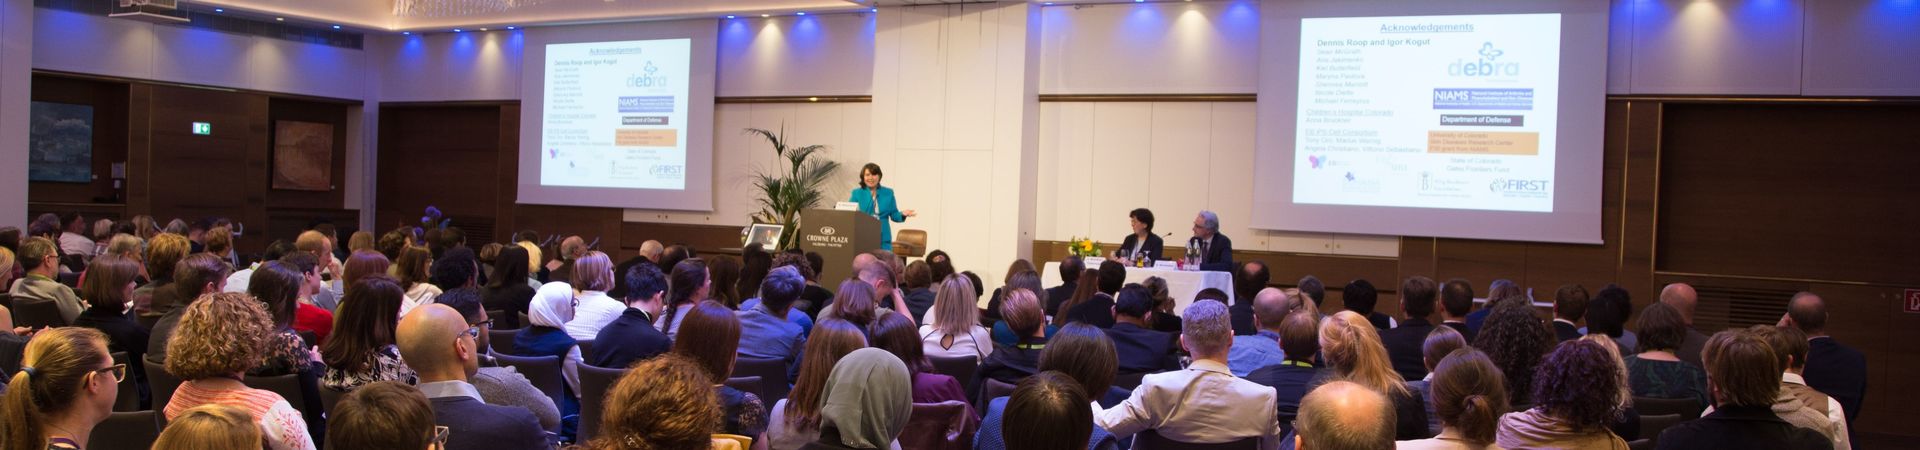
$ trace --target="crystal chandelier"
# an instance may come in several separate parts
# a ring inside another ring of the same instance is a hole
[[[515,9],[550,2],[556,0],[395,0],[394,14],[398,16],[428,17],[457,16],[504,12]]]

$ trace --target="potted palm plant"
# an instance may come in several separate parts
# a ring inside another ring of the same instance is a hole
[[[841,168],[839,163],[823,157],[826,146],[817,144],[790,148],[784,137],[784,124],[779,132],[747,127],[744,132],[766,139],[777,155],[775,167],[761,170],[754,174],[754,186],[758,189],[760,210],[752,215],[752,220],[757,223],[782,225],[787,232],[783,233],[777,245],[768,251],[782,251],[797,247],[797,222],[800,211],[818,206],[824,197],[821,187]]]

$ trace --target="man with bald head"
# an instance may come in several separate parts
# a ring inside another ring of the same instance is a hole
[[[1251,312],[1256,329],[1253,335],[1236,335],[1229,356],[1229,366],[1234,375],[1244,377],[1256,369],[1284,362],[1287,356],[1280,346],[1280,332],[1281,324],[1291,311],[1294,304],[1293,298],[1283,291],[1269,287],[1260,290],[1252,295]]]
[[[1697,330],[1694,325],[1694,319],[1698,301],[1697,293],[1694,288],[1685,283],[1674,283],[1666,286],[1660,294],[1660,301],[1678,310],[1686,323],[1688,327],[1687,335],[1675,353],[1676,357],[1682,361],[1698,366],[1703,367],[1701,352],[1709,337]]]
[[[1867,363],[1863,354],[1857,350],[1839,343],[1826,333],[1827,312],[1822,298],[1810,292],[1800,292],[1790,299],[1787,314],[1780,320],[1779,326],[1790,326],[1798,329],[1808,336],[1809,345],[1803,377],[1808,386],[1839,401],[1849,423],[1853,422],[1859,413],[1866,388]]]
[[[478,337],[485,330],[468,324],[464,316],[446,305],[429,304],[414,309],[399,322],[397,329],[397,343],[405,363],[419,375],[418,387],[431,401],[437,425],[449,427],[449,439],[445,446],[447,450],[512,449],[544,449],[550,447],[545,432],[532,412],[524,408],[489,405],[483,402],[479,393],[466,379],[477,373],[480,352]]]
[[[1295,425],[1295,448],[1301,450],[1340,449],[1389,450],[1395,448],[1394,434],[1396,415],[1385,397],[1369,389],[1348,381],[1333,381],[1318,387],[1303,398]]]

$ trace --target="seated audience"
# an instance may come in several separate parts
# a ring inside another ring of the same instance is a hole
[[[374,381],[398,381],[409,384],[415,383],[416,375],[402,360],[395,343],[394,333],[404,292],[396,279],[382,275],[368,275],[347,288],[338,312],[336,331],[321,347],[321,354],[327,370],[321,381],[323,387],[337,391],[348,391]]]
[[[661,317],[655,320],[656,328],[666,333],[669,338],[675,337],[688,310],[703,301],[709,299],[712,282],[705,261],[698,258],[685,258],[670,267],[667,302]]]
[[[136,260],[114,255],[104,255],[94,258],[88,265],[87,278],[82,284],[80,293],[89,307],[75,319],[72,325],[95,329],[107,335],[109,352],[125,352],[131,365],[141,361],[149,347],[149,330],[133,321],[127,312],[128,302],[139,274],[139,264]],[[136,379],[145,379],[144,365],[132,368]]]
[[[1475,341],[1470,341],[1473,347],[1486,353],[1505,376],[1508,387],[1508,400],[1515,405],[1527,405],[1533,402],[1529,395],[1533,390],[1535,370],[1545,355],[1554,348],[1552,332],[1535,316],[1531,306],[1523,304],[1493,306]]]
[[[1106,331],[1119,355],[1119,374],[1141,374],[1175,370],[1180,368],[1177,352],[1178,335],[1156,331],[1149,328],[1149,315],[1152,301],[1145,288],[1138,285],[1128,285],[1120,290],[1118,299],[1110,309],[1116,320]]]
[[[715,448],[715,432],[721,428],[721,408],[708,383],[707,375],[698,363],[682,356],[669,354],[639,362],[611,387],[597,437],[580,447],[589,450],[700,450]]]
[[[206,404],[224,404],[242,408],[264,429],[266,447],[277,450],[310,450],[315,448],[302,413],[279,395],[271,391],[251,388],[243,383],[245,373],[262,359],[266,342],[274,332],[271,318],[256,300],[246,294],[234,293],[217,293],[204,296],[187,306],[169,345],[175,352],[165,363],[166,372],[182,381],[163,411],[166,420],[172,420],[190,408]]]
[[[870,328],[869,334],[872,338],[872,347],[888,351],[903,362],[909,370],[912,387],[912,402],[917,403],[938,403],[946,401],[968,402],[961,383],[951,376],[936,372],[930,360],[923,355],[921,343],[912,321],[901,315],[895,314],[880,317]],[[977,417],[969,408],[969,417]]]
[[[835,319],[819,322],[808,340],[805,354],[801,361],[801,369],[788,398],[780,400],[772,407],[767,434],[770,449],[777,450],[795,450],[819,438],[821,417],[820,408],[829,376],[840,359],[856,350],[866,347],[865,332],[845,321]]]
[[[1807,385],[1838,400],[1843,406],[1847,418],[1850,422],[1856,418],[1861,409],[1866,387],[1867,368],[1864,354],[1848,346],[1839,343],[1826,332],[1825,325],[1828,317],[1823,299],[1818,295],[1808,292],[1799,292],[1790,299],[1787,313],[1781,320],[1781,325],[1795,327],[1809,337],[1809,349],[1804,376]]]
[[[664,308],[668,282],[666,275],[653,265],[644,263],[631,266],[624,276],[628,287],[624,301],[626,306],[620,316],[605,326],[594,338],[595,343],[593,355],[581,355],[592,365],[605,368],[625,368],[638,361],[653,357],[671,350],[672,343],[665,333],[654,327],[654,318]]]
[[[1500,418],[1508,409],[1505,386],[1502,374],[1485,354],[1470,348],[1462,348],[1449,353],[1435,366],[1428,389],[1435,413],[1443,427],[1435,438],[1400,442],[1396,448],[1408,450],[1498,449],[1494,444],[1496,428]],[[1458,333],[1450,334],[1458,340]]]
[[[1392,430],[1395,426],[1395,415],[1391,413],[1392,404],[1377,391],[1349,381],[1332,381],[1317,388],[1302,399],[1299,417],[1295,422],[1296,448],[1301,450],[1346,449],[1387,450],[1395,447]]]
[[[801,447],[805,450],[881,449],[895,445],[898,436],[906,427],[912,407],[910,373],[903,363],[884,350],[867,348],[854,351],[839,361],[831,372],[820,407],[820,438]],[[1033,309],[1039,310],[1038,300],[1033,299]]]
[[[998,346],[1008,346],[1015,345],[1021,338],[1008,327],[1002,314],[1004,310],[1004,301],[1007,294],[1013,290],[1024,289],[1037,294],[1043,291],[1038,273],[1030,270],[1010,275],[1008,285],[996,289],[987,308],[982,315],[994,321],[990,326],[992,339]],[[1044,311],[1042,311],[1043,332],[1050,337],[1058,328],[1045,320]]]
[[[474,288],[478,286],[480,274],[479,263],[472,250],[464,246],[447,248],[435,261],[432,265],[429,280],[443,292],[464,288]]]
[[[1102,328],[1110,328],[1116,320],[1112,317],[1112,308],[1115,297],[1124,283],[1126,272],[1125,266],[1114,260],[1107,260],[1100,265],[1097,276],[1099,292],[1070,308],[1062,307],[1062,314],[1067,316],[1066,322],[1083,322]]]
[[[1400,308],[1407,320],[1400,322],[1396,328],[1379,330],[1380,337],[1386,348],[1394,369],[1405,381],[1419,380],[1425,377],[1428,369],[1423,361],[1424,355],[1422,347],[1428,336],[1436,327],[1429,320],[1437,303],[1438,287],[1433,280],[1422,276],[1414,276],[1405,280],[1400,287]]]
[[[1817,431],[1784,420],[1772,410],[1779,397],[1782,375],[1780,359],[1764,339],[1744,330],[1728,330],[1713,335],[1704,347],[1702,354],[1715,409],[1698,420],[1683,422],[1666,429],[1658,438],[1658,449],[1737,448],[1761,448],[1806,450],[1835,448],[1834,442]]]
[[[1624,359],[1620,356],[1621,352],[1610,338],[1596,335],[1587,335],[1580,339],[1600,345],[1609,352],[1602,352],[1613,360],[1611,366],[1619,370],[1614,374],[1619,388],[1616,393],[1615,400],[1620,411],[1607,425],[1608,429],[1623,440],[1631,441],[1641,439],[1641,422],[1638,411],[1632,406],[1633,398]]]
[[[1487,317],[1491,314],[1494,307],[1510,302],[1517,303],[1525,302],[1530,303],[1526,298],[1525,292],[1509,279],[1495,279],[1489,286],[1485,305],[1480,310],[1467,314],[1466,325],[1476,333],[1481,330]]]
[[[1050,324],[1056,326],[1063,326],[1070,322],[1068,311],[1072,311],[1081,304],[1095,301],[1095,297],[1107,295],[1098,290],[1098,270],[1088,269],[1082,274],[1076,275],[1077,285],[1069,287],[1073,293],[1054,306],[1056,313],[1048,315],[1052,318]],[[1111,302],[1111,298],[1107,298],[1106,301]]]
[[[855,272],[856,276],[847,281],[869,285],[871,294],[851,296],[854,301],[842,304],[841,297],[847,295],[847,284],[843,282],[834,302],[821,311],[822,318],[843,315],[842,319],[863,327],[871,327],[872,319],[887,314],[906,314],[908,309],[896,285],[898,259],[890,253],[875,250],[875,263],[858,265]],[[871,317],[864,311],[871,311]],[[887,259],[879,259],[882,255]]]
[[[161,298],[169,298],[165,304],[170,306],[150,329],[149,345],[146,357],[156,362],[164,362],[167,356],[168,342],[186,307],[204,295],[221,292],[228,270],[227,264],[211,254],[197,253],[181,259],[173,268],[173,284],[167,289],[155,296],[156,305]]]
[[[53,241],[40,237],[31,237],[21,242],[18,257],[19,264],[25,272],[25,276],[13,284],[9,292],[12,297],[15,309],[24,304],[51,303],[57,307],[63,323],[72,323],[86,307],[71,288],[59,282],[61,258]],[[93,245],[89,239],[87,246]]]
[[[333,325],[333,314],[330,310],[317,306],[315,298],[319,293],[331,290],[329,282],[324,280],[325,268],[313,254],[302,252],[295,252],[281,257],[280,262],[288,264],[302,275],[302,280],[297,297],[293,320],[291,326],[295,332],[312,332],[318,342],[324,342],[331,333]]]
[[[1585,288],[1577,284],[1562,285],[1556,292],[1553,313],[1554,318],[1552,322],[1557,340],[1561,342],[1579,338],[1584,334],[1579,331],[1579,323],[1585,316],[1590,295]]]
[[[1080,398],[1091,406],[1089,411],[1117,405],[1130,395],[1130,391],[1113,386],[1117,359],[1113,344],[1101,330],[1089,324],[1072,324],[1064,328],[1043,353],[1040,365],[1042,372],[1022,380],[1022,384],[1041,378],[1064,376],[1082,393]],[[1005,430],[1008,396],[989,400],[986,414],[975,440],[975,449],[994,450],[1007,448],[1011,443],[1007,441],[1009,431]],[[1103,428],[1094,425],[1086,443],[1088,450],[1116,449],[1127,446]],[[1022,439],[1033,439],[1032,434]],[[1085,421],[1092,423],[1091,415]]]
[[[1234,272],[1234,285],[1235,303],[1230,307],[1230,311],[1236,336],[1250,336],[1256,334],[1258,329],[1254,315],[1254,306],[1258,293],[1266,288],[1271,279],[1269,269],[1265,263],[1260,261],[1248,261],[1240,264],[1240,268]]]
[[[1022,379],[1037,372],[1039,356],[1045,348],[1049,338],[1042,325],[1044,320],[1043,312],[1034,291],[1015,289],[1008,292],[1002,303],[1002,321],[1014,335],[1021,337],[1015,344],[998,346],[981,365],[977,378],[982,380],[989,379],[1015,385]],[[984,381],[972,383],[977,387],[984,386]]]
[[[621,315],[626,309],[625,302],[608,296],[607,291],[613,288],[614,276],[612,263],[606,254],[596,251],[589,251],[574,261],[572,286],[577,292],[575,299],[574,317],[564,325],[567,333],[576,340],[594,340],[602,329]]]
[[[273,327],[264,344],[261,362],[248,370],[248,376],[273,376],[299,373],[317,377],[325,370],[324,364],[317,360],[310,350],[311,346],[295,332],[292,326],[300,295],[305,284],[305,276],[292,265],[276,260],[264,263],[254,270],[248,284],[248,295],[260,302],[270,317]]]
[[[1619,371],[1605,347],[1591,341],[1575,340],[1561,344],[1538,365],[1540,372],[1530,377],[1532,408],[1502,415],[1496,433],[1496,443],[1505,448],[1624,449],[1627,442],[1606,428],[1621,412],[1619,379],[1614,374]],[[1503,306],[1496,309],[1487,320],[1488,332],[1493,332],[1502,312],[1521,310],[1515,307]],[[1502,370],[1511,387],[1518,373]],[[1551,333],[1535,321],[1543,333]],[[1494,357],[1495,365],[1499,366],[1499,359]],[[1483,342],[1489,338],[1482,335]]]
[[[1688,328],[1684,320],[1674,308],[1664,303],[1655,303],[1645,308],[1638,319],[1638,342],[1640,346],[1638,353],[1624,358],[1633,395],[1640,397],[1669,399],[1680,398],[1692,398],[1701,407],[1712,404],[1708,398],[1706,374],[1699,366],[1682,362],[1676,355],[1677,348],[1685,338]]]
[[[480,355],[484,350],[479,347],[479,336],[485,331],[469,325],[461,314],[446,305],[430,304],[418,307],[400,321],[397,332],[399,349],[407,365],[419,374],[418,388],[431,402],[436,424],[448,428],[450,434],[445,448],[453,450],[503,448],[514,449],[537,449],[547,447],[546,433],[533,413],[525,408],[490,405],[483,401],[476,387],[466,381],[478,372]],[[461,249],[448,250],[450,255]]]
[[[977,361],[984,361],[994,350],[994,345],[988,329],[979,325],[979,311],[976,305],[978,295],[973,286],[964,275],[950,274],[942,280],[936,293],[935,306],[929,311],[928,318],[918,330],[922,338],[924,353],[930,356],[947,357],[975,356]]]
[[[449,307],[462,316],[468,327],[478,328],[477,343],[479,367],[476,373],[468,376],[467,381],[477,390],[481,400],[492,405],[520,407],[532,412],[538,418],[543,429],[558,430],[561,418],[553,399],[531,384],[530,380],[520,373],[512,366],[500,366],[497,360],[491,356],[490,332],[493,321],[483,307],[481,297],[477,290],[469,288],[451,290],[436,298],[436,304]]]
[[[113,362],[109,353],[109,338],[93,328],[64,327],[43,330],[26,343],[20,362],[21,370],[11,375],[0,400],[0,441],[5,448],[29,450],[85,449],[96,425],[109,418],[119,390],[117,383],[126,382],[126,367]]]
[[[804,328],[788,319],[792,304],[798,300],[805,286],[805,280],[797,269],[788,266],[769,270],[756,288],[759,293],[759,302],[736,313],[741,326],[741,339],[739,354],[746,357],[783,360],[787,367],[787,379],[791,380],[797,377],[799,369],[799,359],[805,347],[806,334]]]
[[[1474,329],[1467,326],[1467,319],[1473,307],[1475,294],[1471,285],[1467,280],[1455,278],[1448,281],[1443,285],[1439,294],[1442,320],[1440,325],[1452,328],[1461,334],[1465,341],[1471,343],[1476,342],[1477,335]]]
[[[1638,339],[1634,332],[1626,329],[1632,307],[1631,299],[1628,291],[1616,285],[1609,284],[1596,292],[1588,304],[1588,311],[1585,317],[1587,325],[1580,330],[1583,334],[1604,334],[1613,339],[1617,347],[1627,351],[1639,350]]]
[[[1059,275],[1062,282],[1061,285],[1045,289],[1047,296],[1045,310],[1048,316],[1060,316],[1059,311],[1062,304],[1079,292],[1078,285],[1083,282],[1083,272],[1087,270],[1083,259],[1078,256],[1069,256],[1060,262],[1058,266]]]
[[[822,319],[835,319],[844,320],[864,329],[870,326],[877,317],[894,313],[891,309],[880,306],[878,294],[871,284],[851,277],[841,283],[832,302],[821,313]]]
[[[1276,395],[1276,416],[1283,426],[1292,423],[1297,414],[1301,399],[1309,392],[1314,384],[1329,376],[1329,372],[1315,365],[1316,356],[1321,350],[1319,339],[1319,320],[1313,312],[1295,312],[1285,316],[1279,328],[1279,342],[1288,358],[1280,363],[1257,369],[1249,373],[1246,379],[1255,383],[1273,388]]]
[[[1356,279],[1344,287],[1341,293],[1343,306],[1346,310],[1356,312],[1368,320],[1379,331],[1391,329],[1398,325],[1393,317],[1375,310],[1377,305],[1378,291],[1371,283],[1363,279]]]
[[[363,250],[354,252],[343,265],[341,286],[351,286],[363,277],[375,275],[387,275],[392,261],[381,253]],[[337,305],[330,309],[338,311]],[[323,303],[321,307],[327,307]]]
[[[721,400],[723,425],[721,433],[750,437],[757,443],[756,448],[765,448],[768,413],[765,405],[755,393],[744,392],[724,384],[730,376],[736,359],[740,335],[740,325],[732,310],[719,302],[708,300],[687,311],[684,317],[683,334],[674,342],[672,353],[687,357],[704,368],[709,382]],[[585,265],[577,265],[576,270],[583,269]]]
[[[143,258],[145,270],[144,276],[151,281],[137,288],[131,301],[137,322],[150,327],[164,312],[155,310],[156,302],[165,302],[169,300],[174,268],[187,253],[191,245],[183,236],[169,233],[160,233],[148,240]]]
[[[1112,436],[1101,430],[1099,439],[1095,440],[1096,432],[1092,422],[1092,410],[1084,406],[1089,402],[1086,394],[1074,380],[1058,372],[1042,372],[1021,382],[1008,398],[996,401],[1004,410],[1002,422],[997,424],[1006,450],[1044,450],[1077,449],[1086,441],[1089,450],[1116,449],[1116,444]],[[994,448],[976,445],[976,449],[989,450]]]
[[[535,286],[528,285],[528,275],[527,254],[525,249],[516,245],[503,247],[493,266],[493,272],[482,292],[485,299],[484,304],[486,309],[505,312],[501,316],[493,319],[498,321],[501,329],[519,329],[525,326],[519,322],[519,315],[527,312],[535,291]]]
[[[538,289],[535,298],[530,306],[529,326],[516,332],[509,354],[517,356],[556,356],[561,358],[568,395],[562,395],[563,404],[557,405],[563,413],[578,410],[578,364],[582,363],[583,357],[575,339],[568,335],[562,327],[573,317],[573,290],[566,282],[550,282]]]
[[[427,248],[414,246],[402,250],[398,259],[394,261],[393,274],[404,291],[404,300],[399,309],[399,315],[403,316],[412,309],[421,305],[428,304],[443,291],[439,287],[432,284],[430,278],[433,256]]]
[[[1431,396],[1430,385],[1433,378],[1432,372],[1443,359],[1454,351],[1463,348],[1470,348],[1459,333],[1451,328],[1442,326],[1434,328],[1428,335],[1422,347],[1423,365],[1428,372],[1421,380],[1408,381],[1407,386],[1423,401],[1423,408],[1426,413],[1429,433],[1438,434],[1443,430]]]
[[[238,407],[224,404],[205,404],[184,411],[168,423],[151,448],[156,450],[259,450],[264,438],[261,427],[255,423],[247,411]]]
[[[902,297],[908,309],[908,317],[913,318],[924,317],[929,310],[933,307],[937,299],[937,295],[932,288],[933,281],[930,266],[922,260],[908,264],[905,269],[902,286],[903,290]]]
[[[1232,331],[1227,304],[1215,302],[1196,302],[1184,312],[1181,344],[1192,356],[1193,362],[1184,370],[1147,375],[1126,401],[1095,414],[1095,423],[1118,436],[1130,436],[1141,431],[1154,430],[1162,437],[1175,441],[1191,443],[1221,443],[1247,438],[1259,438],[1261,450],[1278,448],[1280,435],[1275,410],[1275,391],[1271,388],[1234,377],[1227,366],[1227,356],[1232,344]]]
[[[1329,317],[1321,327],[1319,336],[1324,358],[1336,379],[1353,382],[1382,394],[1392,401],[1397,418],[1396,440],[1426,439],[1431,436],[1426,425],[1427,420],[1422,401],[1393,369],[1384,347],[1380,342],[1378,334],[1366,318],[1354,311],[1342,311]]]
[[[340,258],[350,257],[346,254],[335,255],[336,247],[330,224],[321,224],[327,232],[311,230],[299,234],[294,243],[295,251],[282,256],[306,254],[312,257],[318,271],[332,277],[332,281],[322,281],[316,282],[307,300],[319,309],[330,311],[337,308],[339,299],[344,296],[343,276],[345,265]],[[301,264],[302,270],[307,271],[305,264]]]
[[[1686,322],[1686,335],[1674,354],[1682,361],[1696,366],[1702,366],[1701,352],[1708,336],[1694,329],[1694,318],[1698,303],[1698,295],[1693,287],[1685,283],[1673,283],[1665,286],[1660,293],[1659,301],[1673,307]]]
[[[1155,276],[1151,276],[1139,283],[1147,289],[1154,303],[1153,310],[1154,314],[1150,314],[1151,328],[1157,331],[1172,333],[1180,333],[1181,319],[1176,313],[1177,303],[1170,295],[1165,279]]]
[[[558,252],[553,260],[548,261],[543,267],[549,272],[548,281],[571,281],[577,258],[583,255],[589,250],[584,239],[577,235],[564,237],[559,245]],[[692,252],[687,252],[686,255],[692,255]]]
[[[246,267],[234,270],[230,273],[224,283],[223,292],[243,293],[248,291],[250,278],[260,265],[268,261],[278,260],[287,254],[295,252],[294,244],[283,240],[276,240],[268,244],[262,260],[257,261]]]
[[[394,381],[382,381],[369,384],[343,396],[329,413],[329,427],[325,441],[329,449],[373,449],[388,450],[441,449],[446,447],[450,431],[436,425],[434,412],[428,398],[420,391],[412,386]]]
[[[1833,441],[1833,445],[1836,450],[1852,449],[1843,407],[1836,400],[1805,385],[1802,375],[1808,347],[1804,334],[1790,327],[1779,327],[1771,325],[1754,325],[1744,330],[1768,343],[1783,370],[1780,389],[1771,408],[1776,415],[1794,425],[1816,431]]]
[[[715,301],[728,308],[737,310],[740,299],[737,287],[743,272],[743,265],[740,260],[728,255],[719,255],[708,260],[708,266],[711,282],[709,300]]]
[[[804,284],[800,295],[789,306],[785,319],[789,322],[800,327],[803,336],[810,332],[813,325],[813,318],[808,311],[812,308],[816,288],[826,294],[817,301],[825,302],[831,299],[833,294],[814,284],[815,275],[809,267],[806,257],[796,251],[778,253],[773,256],[771,269],[790,267],[800,274]],[[740,310],[752,309],[762,301],[756,297],[747,299],[741,303]],[[760,284],[765,284],[763,278]]]

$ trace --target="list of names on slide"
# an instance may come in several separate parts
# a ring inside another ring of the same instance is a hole
[[[539,180],[541,185],[644,189],[685,189],[687,147],[684,138],[687,125],[691,43],[688,39],[655,40],[547,45]]]
[[[1302,20],[1295,153],[1294,199],[1295,203],[1544,212],[1553,210],[1555,130],[1557,125],[1560,29],[1559,14],[1520,14],[1400,17],[1312,18]]]

